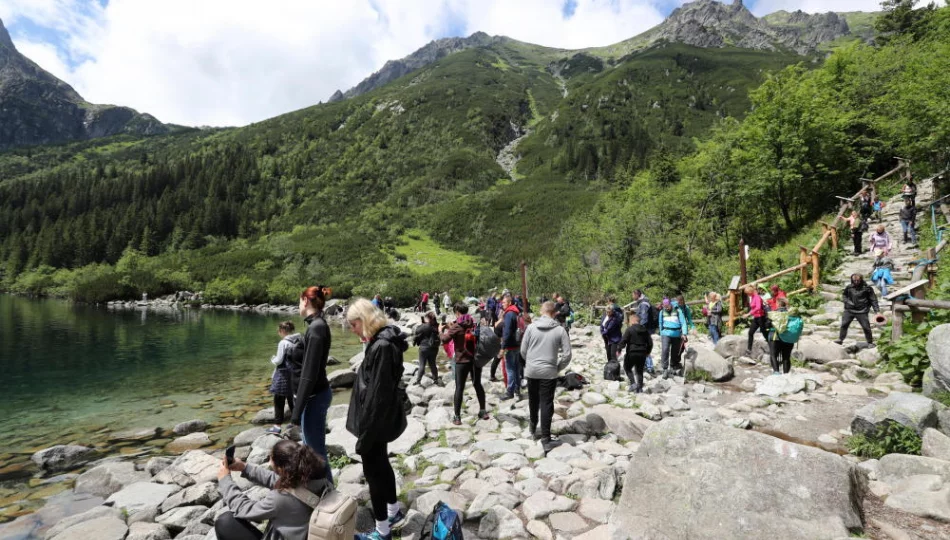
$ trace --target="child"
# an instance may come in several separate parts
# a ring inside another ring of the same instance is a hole
[[[285,401],[292,411],[294,407],[293,386],[295,367],[297,371],[303,358],[297,358],[298,362],[295,366],[293,355],[298,349],[302,352],[303,347],[302,336],[298,333],[294,333],[295,327],[291,321],[286,321],[279,324],[278,333],[281,338],[277,348],[277,352],[271,359],[271,363],[275,365],[275,370],[272,376],[272,382],[269,390],[274,396],[275,424],[267,430],[268,433],[279,434],[284,420],[284,407]]]
[[[891,272],[893,264],[889,258],[885,257],[880,257],[875,261],[874,270],[871,276],[872,283],[878,285],[881,293],[881,297],[888,295],[888,285],[894,284],[894,281]]]

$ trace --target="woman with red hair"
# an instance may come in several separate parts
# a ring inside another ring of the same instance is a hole
[[[329,464],[325,441],[327,412],[332,399],[332,393],[327,376],[327,364],[331,342],[330,330],[323,316],[323,309],[332,292],[330,288],[322,286],[314,286],[306,289],[300,296],[299,307],[300,314],[308,325],[304,338],[305,352],[299,383],[297,383],[294,409],[291,422],[300,426],[303,443],[312,448]],[[332,471],[327,467],[326,479],[333,484]]]

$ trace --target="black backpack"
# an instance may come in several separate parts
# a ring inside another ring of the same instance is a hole
[[[652,332],[659,327],[659,311],[656,306],[651,303],[649,305],[648,320],[641,322],[645,327]]]
[[[477,346],[474,358],[475,363],[479,368],[483,367],[497,357],[501,349],[501,340],[493,330],[489,327],[480,326],[475,328],[475,333],[477,337]]]
[[[299,337],[294,340],[287,340],[293,345],[285,349],[284,366],[292,373],[295,378],[300,376],[302,369],[305,353],[305,345],[302,337]]]
[[[574,372],[567,372],[566,374],[558,379],[558,386],[561,386],[568,390],[573,390],[582,389],[587,382],[586,378],[581,375]]]
[[[604,380],[609,381],[618,381],[622,380],[621,375],[621,368],[619,363],[614,361],[609,361],[604,367]]]

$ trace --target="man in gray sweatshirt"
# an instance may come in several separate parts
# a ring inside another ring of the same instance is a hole
[[[558,373],[569,365],[572,355],[569,334],[554,318],[555,304],[549,301],[541,305],[541,316],[526,329],[520,347],[521,354],[525,361],[525,376],[528,382],[530,429],[532,436],[541,440],[545,453],[563,443],[558,440],[552,440],[550,430],[554,409],[553,404],[557,381]],[[536,432],[540,413],[540,434]]]

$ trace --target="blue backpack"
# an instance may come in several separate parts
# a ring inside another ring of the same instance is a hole
[[[787,343],[797,343],[802,334],[803,328],[803,321],[801,317],[788,317],[787,326],[784,332],[780,333],[778,336],[781,341]]]
[[[463,540],[462,523],[462,519],[458,513],[440,500],[435,506],[432,512],[425,521],[421,535],[421,540]]]

